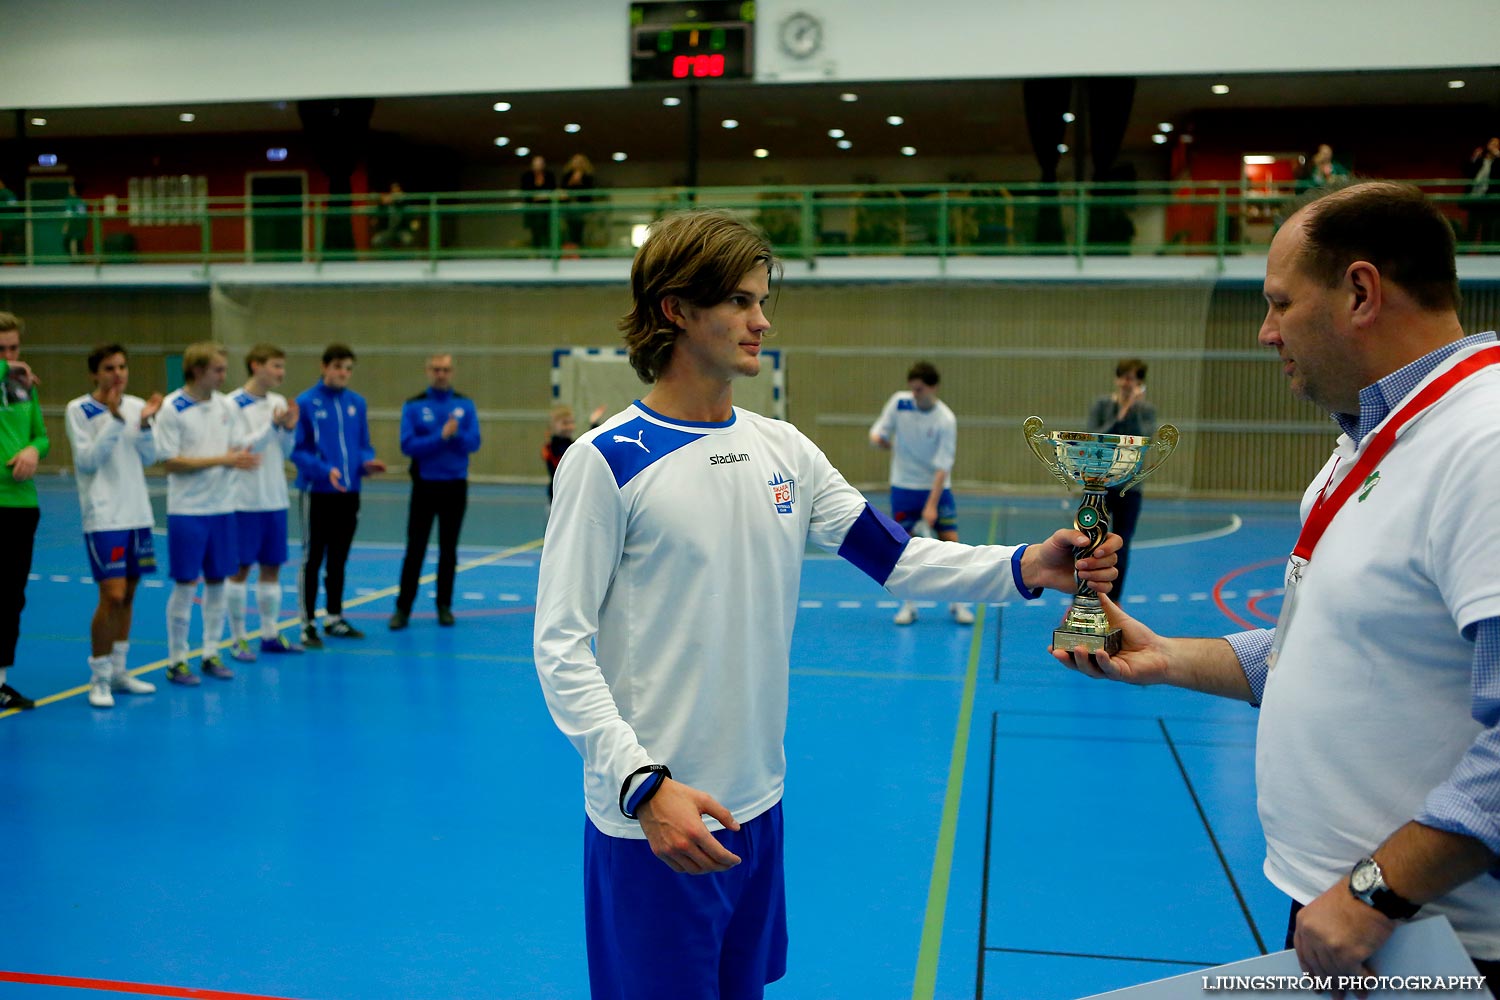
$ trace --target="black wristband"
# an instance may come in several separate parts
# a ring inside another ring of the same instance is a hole
[[[654,796],[660,788],[662,781],[672,777],[670,770],[665,764],[648,764],[636,770],[622,783],[619,806],[622,814],[629,819],[638,819],[637,814],[628,810],[626,804],[626,800],[633,779],[641,775],[661,774],[661,776],[644,794],[636,804],[637,810]]]

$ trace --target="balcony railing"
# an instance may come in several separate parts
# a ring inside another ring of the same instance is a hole
[[[629,258],[644,226],[672,210],[712,206],[742,212],[766,230],[779,254],[790,259],[865,256],[1020,256],[1183,255],[1218,258],[1264,251],[1295,193],[1291,185],[1250,187],[1237,182],[1178,182],[864,186],[738,187],[596,190],[572,199],[564,192],[491,191],[408,194],[395,206],[376,194],[128,199],[0,203],[0,265],[198,264],[396,260],[417,261]],[[1453,221],[1461,253],[1500,253],[1500,194],[1473,197],[1467,180],[1415,180]]]

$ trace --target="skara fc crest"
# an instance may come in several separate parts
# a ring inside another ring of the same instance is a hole
[[[792,514],[795,497],[795,480],[782,477],[778,472],[773,479],[768,482],[773,502],[778,513],[785,514]]]

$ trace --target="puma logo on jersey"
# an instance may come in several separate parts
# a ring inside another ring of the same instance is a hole
[[[650,450],[643,442],[644,429],[642,428],[635,439],[619,434],[612,435],[613,442],[618,443],[630,443],[638,445],[644,451],[650,454]]]

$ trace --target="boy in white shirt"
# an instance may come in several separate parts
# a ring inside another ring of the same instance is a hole
[[[200,579],[204,580],[202,674],[224,680],[232,679],[233,673],[217,656],[217,643],[223,629],[225,606],[224,580],[236,572],[239,564],[231,470],[257,468],[261,458],[237,432],[237,415],[227,396],[218,391],[228,373],[224,349],[210,341],[190,345],[183,354],[184,386],[168,395],[158,415],[155,430],[158,454],[168,473],[168,534],[170,570],[175,585],[167,603],[169,658],[168,680],[191,687],[201,683],[187,665],[192,603]]]
[[[97,708],[114,707],[113,692],[151,694],[156,686],[131,676],[126,669],[134,597],[141,575],[156,571],[153,537],[154,520],[143,468],[157,460],[151,424],[163,401],[160,392],[146,400],[124,393],[128,383],[128,356],[123,345],[109,344],[95,348],[86,359],[95,390],[66,404],[65,425],[73,454],[86,548],[100,595],[90,628],[91,647],[89,704]]]
[[[250,380],[228,397],[239,414],[241,436],[252,441],[266,438],[259,467],[233,472],[239,568],[226,584],[226,606],[232,637],[231,656],[238,661],[251,662],[258,658],[247,633],[248,576],[253,565],[260,565],[256,594],[261,627],[259,649],[268,654],[299,654],[304,648],[282,635],[277,625],[283,594],[279,578],[280,567],[288,560],[287,514],[290,503],[284,465],[292,449],[299,410],[295,402],[274,391],[285,379],[285,353],[275,345],[256,344],[245,358]]]

